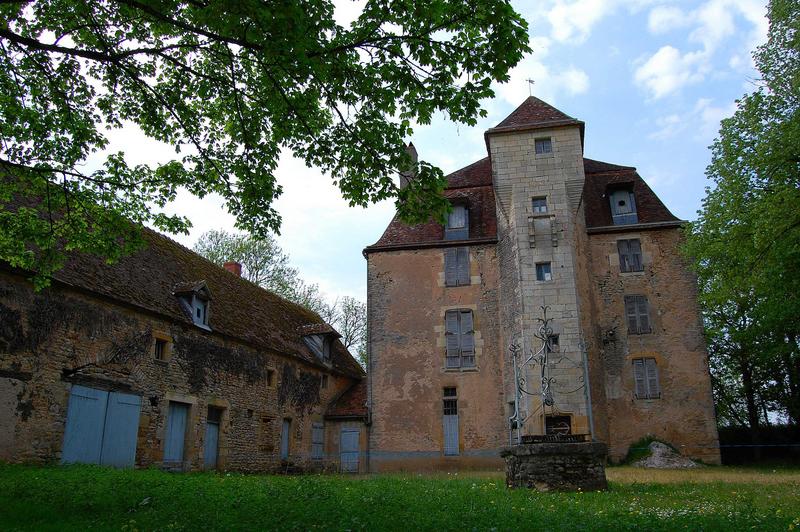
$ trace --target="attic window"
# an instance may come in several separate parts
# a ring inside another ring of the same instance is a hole
[[[445,240],[461,240],[469,238],[469,220],[467,207],[463,205],[454,205],[448,216],[447,223],[445,227]]]
[[[613,225],[622,225],[638,223],[638,214],[637,216],[634,194],[632,190],[626,188],[613,191],[609,194]]]
[[[536,155],[544,155],[552,153],[552,141],[550,137],[535,139],[535,151]]]
[[[177,287],[174,293],[178,297],[182,307],[192,320],[195,325],[208,330],[210,307],[211,294],[204,281],[193,285],[185,285]]]
[[[333,339],[331,335],[327,334],[315,334],[311,335],[308,335],[303,338],[306,344],[317,357],[326,362],[330,361],[331,357],[331,344]]]

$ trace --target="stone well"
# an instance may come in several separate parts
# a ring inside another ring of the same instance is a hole
[[[607,489],[605,470],[607,451],[606,444],[598,442],[548,442],[544,443],[524,443],[505,448],[500,452],[506,461],[507,485],[513,488],[525,487],[545,491],[555,490],[564,491],[594,491]]]

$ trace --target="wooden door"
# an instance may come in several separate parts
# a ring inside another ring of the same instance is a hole
[[[340,459],[342,472],[355,473],[359,472],[359,462],[360,448],[359,444],[360,436],[360,429],[356,428],[348,428],[342,427],[340,437]]]
[[[189,405],[177,402],[170,402],[168,411],[167,426],[164,451],[164,464],[182,464],[184,459],[185,436],[189,410]]]

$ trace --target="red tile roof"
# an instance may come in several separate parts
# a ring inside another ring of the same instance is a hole
[[[674,216],[636,171],[634,167],[621,166],[589,159],[584,159],[584,168],[586,176],[583,191],[583,199],[585,206],[585,218],[587,228],[605,227],[613,225],[608,197],[609,190],[619,187],[630,187],[634,194],[639,224],[665,222],[679,222],[678,218]]]
[[[316,313],[289,301],[242,278],[209,261],[172,240],[149,229],[142,229],[147,247],[111,265],[94,256],[76,253],[69,258],[64,268],[53,276],[56,281],[88,291],[159,314],[169,319],[191,325],[192,321],[180,305],[174,290],[194,287],[203,282],[212,295],[209,310],[209,323],[212,333],[219,333],[317,365],[323,365],[301,339],[304,328],[332,330]],[[357,379],[363,377],[364,371],[337,339],[332,345],[331,355],[333,370]]]
[[[325,414],[325,418],[352,418],[367,418],[367,384],[366,379],[362,379],[343,392],[337,399],[332,402]]]
[[[545,102],[535,97],[530,96],[516,109],[507,117],[496,126],[487,131],[488,134],[497,131],[550,127],[571,124],[582,125],[582,122],[566,114]]]

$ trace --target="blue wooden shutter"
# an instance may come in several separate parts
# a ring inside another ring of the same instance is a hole
[[[324,425],[321,423],[312,423],[312,442],[311,457],[314,459],[322,459],[324,452]]]
[[[460,366],[460,342],[459,315],[458,311],[447,311],[445,317],[446,363],[446,367],[451,368],[456,368]]]
[[[461,360],[463,367],[473,367],[475,363],[474,334],[473,316],[471,311],[461,311],[460,316]]]
[[[645,366],[643,359],[633,359],[633,366],[635,386],[635,394],[636,398],[641,399],[647,398],[647,382]]]
[[[206,428],[204,446],[204,465],[206,469],[213,469],[217,467],[219,434],[219,423],[208,421],[206,424]]]
[[[141,398],[136,395],[115,392],[111,392],[108,397],[108,403],[106,415],[101,460],[102,464],[117,467],[134,467],[135,457],[141,406]]]
[[[631,271],[630,251],[629,240],[617,240],[618,252],[620,264],[620,272],[627,272]]]
[[[645,364],[645,371],[647,381],[648,397],[652,399],[660,398],[660,385],[656,360],[653,358],[647,358],[644,360]]]
[[[449,248],[445,250],[445,286],[458,286],[458,265],[457,248]]]
[[[62,463],[84,463],[99,464],[100,462],[108,396],[108,392],[85,387],[73,384],[68,403],[67,417],[62,450]]]
[[[282,424],[281,437],[280,458],[283,460],[287,460],[289,456],[290,431],[291,427],[291,419],[284,419]]]
[[[184,456],[184,447],[186,428],[188,417],[189,405],[176,402],[170,402],[169,405],[166,436],[164,452],[164,462],[174,464],[183,462]]]
[[[457,284],[461,286],[465,286],[470,284],[470,279],[469,248],[465,247],[456,249],[457,255]]]
[[[444,454],[447,456],[454,456],[459,454],[459,429],[458,414],[453,415],[443,415],[444,447]],[[450,401],[456,401],[451,399]]]
[[[456,205],[449,214],[447,224],[445,228],[445,240],[460,240],[469,238],[469,211],[464,205]]]
[[[625,308],[628,330],[630,334],[639,334],[639,327],[637,317],[637,305],[636,296],[625,296],[624,299]]]
[[[641,271],[643,267],[641,249],[641,244],[639,239],[633,239],[628,241],[629,243],[630,265],[630,271]]]
[[[340,435],[340,453],[341,471],[346,472],[358,473],[359,469],[359,462],[360,446],[359,442],[360,436],[360,430],[356,428],[346,428],[342,427]]]
[[[636,304],[639,324],[639,333],[643,334],[651,332],[649,320],[648,302],[646,296],[636,296],[637,300]]]

